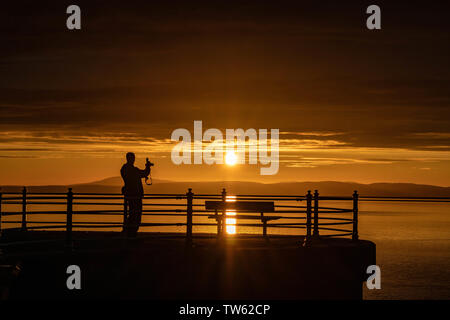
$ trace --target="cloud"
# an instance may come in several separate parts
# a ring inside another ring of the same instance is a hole
[[[0,35],[2,39],[0,91],[0,148],[3,157],[112,157],[131,149],[144,153],[151,150],[166,158],[173,143],[168,140],[172,131],[178,128],[192,129],[194,120],[202,120],[206,128],[278,128],[281,133],[280,148],[282,165],[310,167],[359,164],[368,165],[408,163],[443,162],[450,158],[450,80],[447,10],[400,1],[384,5],[386,29],[379,33],[368,33],[364,26],[364,5],[329,1],[302,3],[298,1],[239,3],[204,2],[198,5],[190,1],[160,2],[136,1],[132,6],[122,1],[111,1],[106,4],[80,1],[83,17],[81,32],[67,32],[64,23],[65,4],[47,1],[30,2],[25,11],[22,3],[8,3],[0,13]]]

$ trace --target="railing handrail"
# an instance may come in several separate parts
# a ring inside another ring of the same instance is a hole
[[[118,227],[122,223],[115,222],[81,221],[73,222],[73,215],[123,215],[124,219],[122,225],[126,224],[127,214],[127,202],[123,195],[116,193],[99,193],[73,192],[70,187],[67,193],[51,192],[29,192],[25,186],[21,192],[0,192],[0,233],[2,223],[7,224],[20,223],[21,227],[8,229],[19,229],[23,231],[38,229],[49,229],[66,228],[66,242],[68,247],[72,246],[72,231],[74,227]],[[266,194],[258,195],[237,194],[232,196],[236,201],[271,201],[281,202],[306,201],[305,205],[274,205],[273,211],[268,211],[264,219],[261,214],[261,223],[249,223],[237,222],[232,225],[241,226],[263,226],[263,235],[266,236],[266,228],[306,228],[305,243],[309,244],[313,240],[320,237],[319,230],[332,230],[341,232],[333,236],[347,235],[350,231],[353,240],[358,240],[357,224],[358,216],[358,196],[355,190],[353,197],[333,196],[321,196],[316,189],[313,195],[310,191],[305,195],[270,195]],[[164,209],[159,208],[142,210],[142,216],[161,216],[186,217],[186,222],[147,222],[140,224],[144,226],[186,226],[186,241],[192,244],[193,226],[211,226],[215,223],[194,222],[192,217],[210,217],[214,211],[200,209],[204,204],[194,203],[195,201],[212,199],[225,201],[230,198],[224,188],[221,194],[194,194],[190,188],[186,194],[155,193],[143,195],[144,200],[170,199],[187,201],[183,204],[159,203],[144,203],[143,206],[163,207]],[[41,214],[66,214],[66,221],[47,221],[47,225],[39,226],[28,226],[29,223],[36,224],[45,224],[45,221],[27,221],[27,215],[39,215]],[[319,203],[324,200],[353,201],[353,208],[320,207]],[[29,211],[27,205],[65,205],[67,210]],[[123,209],[85,210],[77,210],[73,208],[86,205],[93,206],[123,206]],[[2,211],[2,205],[21,204],[23,210],[17,212],[9,211]],[[328,213],[354,213],[352,218],[341,218],[321,216]],[[293,220],[299,219],[306,220],[305,222],[271,222],[266,219],[271,217],[278,219]],[[22,214],[22,219],[17,221],[2,221],[2,216],[13,216]],[[327,227],[335,225],[348,225],[353,224],[352,230],[345,230]],[[237,215],[238,219],[250,219],[244,215]],[[254,213],[250,211],[238,210],[242,213]],[[288,216],[291,214],[301,214],[306,216]],[[332,222],[320,222],[326,220]],[[255,218],[259,217],[255,213]]]
[[[360,202],[369,199],[393,199],[416,200],[450,200],[450,197],[440,196],[371,196],[359,195]],[[268,195],[264,194],[260,195],[245,195],[237,194],[232,197],[241,197],[264,198],[268,197],[291,198],[297,198],[306,200],[306,196],[300,195]],[[27,198],[35,198],[28,196],[40,195],[44,196],[58,195],[61,197],[54,197],[56,199],[65,199],[67,193],[63,192],[27,192]],[[123,196],[120,192],[114,193],[97,193],[73,192],[74,196],[115,196],[119,198],[123,198]],[[186,198],[186,194],[180,194],[174,193],[170,194],[162,193],[149,193],[144,195],[144,197],[161,196],[177,197]],[[353,199],[349,196],[345,196],[332,195],[328,196],[320,196],[321,200],[329,199],[346,200]],[[196,197],[215,197],[220,198],[221,194],[196,194]],[[9,195],[22,195],[22,191],[18,192],[1,192],[2,196]],[[87,197],[90,199],[94,199],[99,198],[103,199],[106,197]],[[16,197],[13,199],[21,199],[21,197]],[[7,198],[3,197],[3,199],[10,199],[12,198]],[[45,197],[48,198],[54,198],[52,197]]]

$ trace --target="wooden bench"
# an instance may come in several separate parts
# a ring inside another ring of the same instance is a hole
[[[264,216],[264,213],[274,212],[274,202],[236,201],[231,202],[218,201],[205,201],[205,209],[209,211],[213,211],[216,213],[207,217],[211,219],[216,219],[217,223],[217,231],[218,235],[223,234],[223,227],[225,223],[224,219],[228,218],[239,219],[256,219],[261,220],[263,229],[263,236],[267,237],[267,221],[276,220],[282,218],[281,216]],[[260,215],[255,215],[237,214],[232,216],[225,213],[229,210],[232,210],[237,212],[250,213],[260,213]],[[221,215],[217,213],[221,211]]]

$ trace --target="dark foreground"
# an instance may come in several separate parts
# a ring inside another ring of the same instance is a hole
[[[303,238],[295,237],[275,237],[265,240],[260,236],[229,236],[225,241],[219,241],[211,235],[197,235],[192,247],[186,246],[184,236],[173,234],[141,233],[137,239],[129,240],[119,237],[118,233],[100,232],[74,232],[74,248],[71,252],[63,244],[64,234],[59,232],[29,232],[21,234],[4,235],[0,264],[12,267],[3,267],[0,276],[0,284],[3,288],[3,298],[16,299],[88,299],[97,298],[142,299],[362,299],[362,283],[368,276],[365,272],[368,265],[375,264],[375,244],[368,241],[352,241],[348,239],[318,240],[309,247],[302,247]],[[67,275],[66,270],[69,265],[78,265],[81,269],[81,290],[68,290],[66,286]],[[34,244],[18,242],[24,240],[35,240]],[[15,242],[14,246],[5,246],[5,242]]]

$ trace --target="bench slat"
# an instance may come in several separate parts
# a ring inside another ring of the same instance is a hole
[[[274,212],[274,202],[270,202],[266,201],[262,202],[244,201],[229,202],[217,201],[205,201],[205,209],[208,210],[219,210],[217,211],[230,210],[242,211],[253,212]]]

